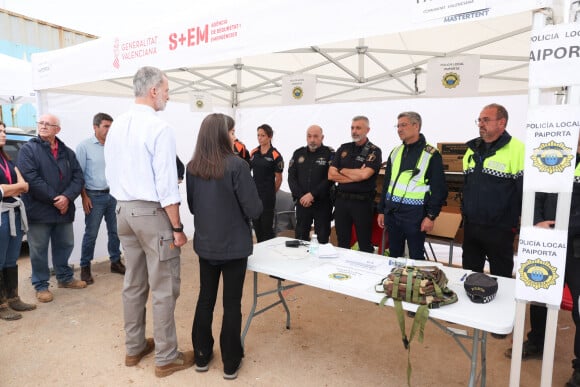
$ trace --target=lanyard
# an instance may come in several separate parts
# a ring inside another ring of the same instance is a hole
[[[9,184],[12,184],[12,178],[9,167],[7,161],[3,156],[2,159],[4,161],[4,165],[0,164],[0,168],[4,173]]]

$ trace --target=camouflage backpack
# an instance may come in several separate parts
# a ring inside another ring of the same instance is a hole
[[[419,342],[423,342],[424,328],[429,315],[429,309],[438,308],[458,301],[457,294],[447,287],[448,280],[445,274],[439,267],[433,266],[404,266],[394,268],[388,276],[382,280],[382,287],[386,295],[379,304],[383,307],[388,298],[393,298],[397,317],[401,331],[404,346],[408,351],[407,381],[410,386],[411,367],[410,362],[410,343],[417,332]],[[402,301],[408,302],[420,305],[416,312],[410,334],[408,339],[405,329],[405,321]]]

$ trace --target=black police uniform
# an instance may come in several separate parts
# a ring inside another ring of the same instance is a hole
[[[289,164],[288,181],[293,197],[296,202],[296,212],[297,222],[295,232],[295,238],[310,241],[310,230],[314,220],[314,229],[320,243],[328,243],[332,210],[332,206],[329,194],[332,182],[328,180],[328,170],[335,152],[329,147],[322,145],[313,152],[306,147],[301,147],[295,151]],[[309,207],[302,206],[299,201],[301,197],[310,192],[314,197],[314,203]]]
[[[369,179],[358,182],[339,184],[335,206],[335,212],[334,217],[339,247],[350,248],[352,224],[354,224],[360,251],[370,252],[374,251],[371,241],[372,227],[374,211],[374,200],[376,193],[376,180],[382,161],[381,149],[368,140],[365,144],[358,146],[353,142],[342,144],[337,151],[331,165],[337,168],[358,169],[364,165],[373,169],[375,172]]]
[[[260,151],[260,146],[252,150],[250,157],[250,166],[252,170],[253,178],[257,188],[259,196],[262,201],[263,207],[263,211],[260,217],[252,220],[255,231],[257,240],[259,242],[274,238],[275,235],[273,227],[274,212],[276,195],[275,184],[275,174],[283,172],[284,163],[281,154],[272,145],[264,155]]]

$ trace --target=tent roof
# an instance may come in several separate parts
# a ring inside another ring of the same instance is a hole
[[[529,36],[532,20],[530,4],[537,5],[537,1],[504,1],[481,12],[468,22],[429,22],[407,26],[362,28],[360,32],[397,31],[384,34],[361,34],[365,38],[348,39],[335,43],[327,37],[356,36],[356,32],[328,34],[321,38],[304,36],[297,32],[296,42],[323,42],[315,45],[294,45],[293,39],[281,41],[279,46],[270,40],[255,41],[259,47],[249,46],[244,39],[214,50],[203,47],[197,49],[207,60],[198,56],[178,58],[176,53],[168,52],[165,59],[151,58],[155,63],[134,61],[133,68],[125,68],[121,71],[108,70],[92,76],[96,81],[86,82],[91,76],[75,81],[47,82],[35,74],[40,88],[57,89],[62,92],[114,95],[132,95],[131,76],[141,63],[165,69],[170,81],[171,99],[188,102],[188,91],[209,92],[215,104],[241,106],[272,105],[280,104],[283,75],[302,73],[315,75],[317,79],[316,102],[358,101],[363,100],[414,97],[425,93],[428,61],[432,58],[472,54],[480,55],[479,95],[526,93],[528,88]],[[58,50],[66,57],[80,59],[88,49],[100,50],[103,44],[110,50],[111,43],[91,42],[69,49]],[[328,15],[331,20],[317,19],[328,24],[328,28],[348,27],[345,21],[364,23],[365,18],[335,15]],[[58,53],[33,57],[37,68],[44,66],[56,69]],[[265,16],[246,20],[247,15],[229,16],[223,20],[243,20],[242,26],[251,25]],[[263,33],[272,32],[274,39],[293,32],[280,32],[266,29]],[[499,4],[508,8],[502,16],[486,17],[502,10]],[[524,11],[512,13],[513,3],[518,3]],[[281,51],[267,53],[270,47],[281,47]],[[372,1],[374,7],[384,8],[380,1]],[[248,36],[250,41],[255,32],[248,27]],[[309,25],[307,20],[300,25],[307,30]],[[282,31],[285,22],[277,18]],[[280,9],[272,9],[273,14],[279,15]],[[152,35],[142,34],[139,40]],[[393,20],[393,14],[384,21]],[[392,10],[400,16],[405,14]],[[349,0],[340,3],[355,3]]]

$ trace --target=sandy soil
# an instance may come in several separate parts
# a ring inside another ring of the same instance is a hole
[[[407,354],[402,345],[393,308],[381,308],[368,302],[305,286],[289,290],[286,295],[292,315],[291,330],[285,329],[285,315],[279,306],[255,318],[245,340],[246,356],[237,381],[225,381],[222,377],[223,368],[217,346],[209,373],[196,373],[193,368],[162,379],[155,378],[153,356],[148,356],[135,368],[124,367],[124,337],[121,298],[122,276],[109,272],[108,261],[93,264],[94,284],[83,290],[58,289],[54,278],[50,281],[55,300],[51,303],[38,305],[37,310],[25,313],[23,319],[13,322],[0,321],[0,386],[180,386],[184,385],[207,386],[233,385],[248,386],[406,386]],[[424,343],[412,342],[412,386],[465,386],[468,380],[469,360],[452,339],[432,324],[427,324]],[[190,334],[198,287],[197,259],[189,242],[182,255],[182,288],[176,311],[177,332],[181,350],[192,350]],[[560,312],[553,385],[562,387],[571,374],[573,323],[569,312]],[[510,363],[502,353],[510,346],[511,336],[504,340],[489,338],[487,386],[508,386]],[[541,360],[523,361],[521,386],[539,386]],[[30,265],[27,257],[19,259],[22,299],[35,302],[34,291],[30,283]],[[244,322],[251,305],[252,275],[248,272],[243,303]],[[218,301],[213,335],[217,340],[221,323],[221,305]],[[275,280],[260,275],[261,286],[275,285]],[[147,331],[152,329],[150,312]]]

